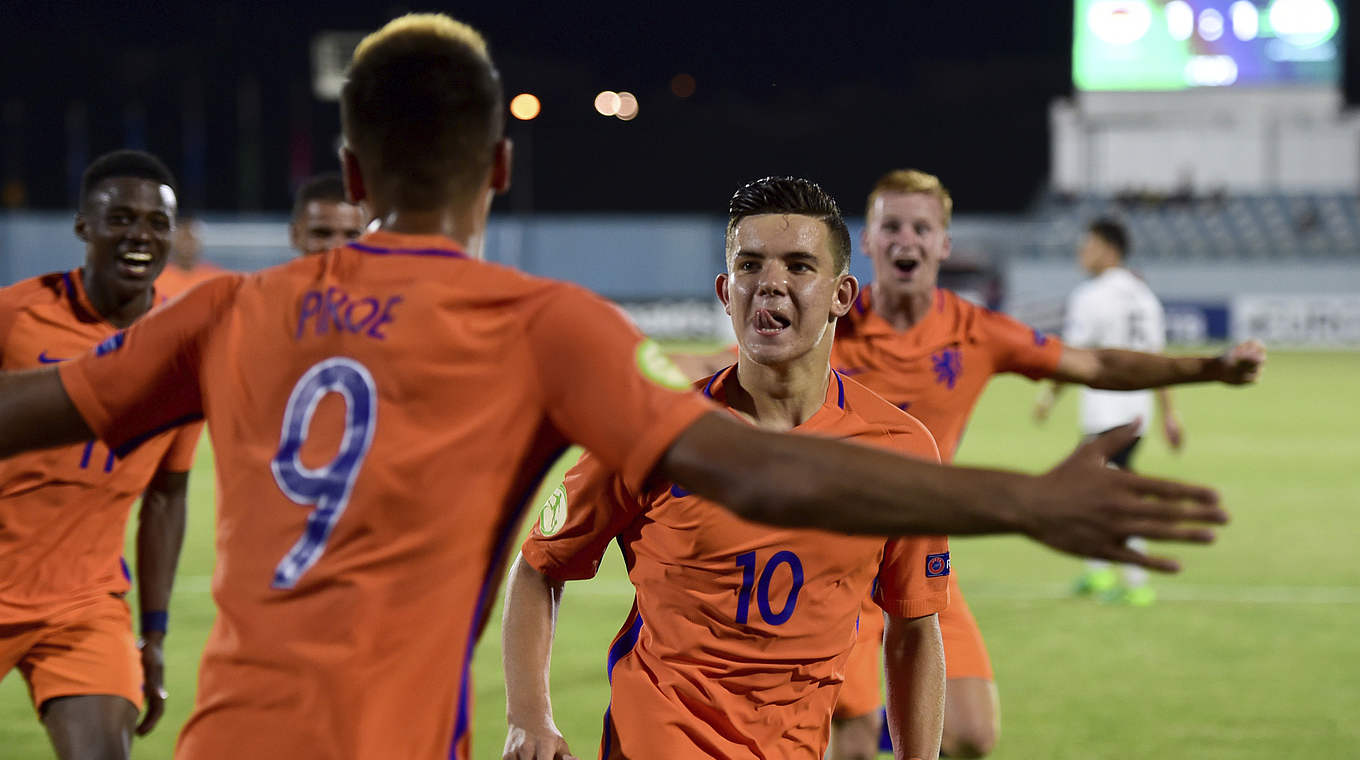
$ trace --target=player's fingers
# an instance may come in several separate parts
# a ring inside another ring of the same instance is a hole
[[[1141,418],[1102,434],[1077,449],[1076,456],[1098,456],[1103,463],[1112,456],[1133,443],[1138,436],[1138,430],[1141,424]]]
[[[1124,525],[1129,534],[1153,540],[1205,544],[1212,543],[1216,538],[1215,532],[1208,528],[1177,524],[1168,524],[1163,522],[1145,521],[1135,521]]]
[[[1173,559],[1169,557],[1145,554],[1125,546],[1120,546],[1112,549],[1106,558],[1112,561],[1140,566],[1154,571],[1168,573],[1175,573],[1180,571],[1180,565]]]
[[[147,705],[145,714],[135,729],[136,736],[145,736],[153,730],[164,712],[164,699],[161,695],[159,689],[147,694]]]
[[[1165,509],[1186,508],[1197,514],[1202,512],[1206,515],[1217,515],[1217,517],[1203,520],[1208,522],[1227,523],[1227,514],[1219,506],[1219,494],[1213,489],[1208,487],[1126,473],[1118,473],[1124,480],[1129,491],[1142,496],[1155,497],[1155,500],[1145,501],[1142,506],[1151,507],[1155,506]],[[1201,520],[1200,516],[1185,519]],[[1176,502],[1188,502],[1185,506]]]

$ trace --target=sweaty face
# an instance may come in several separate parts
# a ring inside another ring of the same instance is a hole
[[[116,177],[100,181],[90,193],[77,219],[76,233],[86,244],[86,265],[93,284],[105,292],[120,299],[125,299],[149,288],[165,266],[173,237],[176,199],[171,188],[151,179]]]
[[[868,213],[862,244],[873,265],[876,286],[899,296],[930,294],[936,287],[940,265],[950,255],[950,244],[943,206],[938,198],[931,194],[885,192],[878,195]]]
[[[845,315],[858,291],[853,279],[836,268],[826,224],[811,216],[771,214],[748,217],[740,221],[727,240],[728,273],[718,276],[717,291],[731,319],[742,352],[762,364],[779,364],[794,361],[829,339],[834,318]]]
[[[315,200],[306,203],[300,214],[294,219],[290,228],[290,236],[293,247],[301,253],[306,254],[320,253],[344,245],[362,234],[365,222],[360,206],[344,202]]]

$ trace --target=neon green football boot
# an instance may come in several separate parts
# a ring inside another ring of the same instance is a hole
[[[1112,604],[1116,604],[1134,607],[1148,607],[1155,603],[1157,596],[1156,591],[1150,586],[1144,585],[1131,588],[1114,588],[1102,595],[1102,601]]]
[[[1101,596],[1117,589],[1118,581],[1118,576],[1113,568],[1104,568],[1102,569],[1089,569],[1079,577],[1074,587],[1074,594],[1078,596]]]

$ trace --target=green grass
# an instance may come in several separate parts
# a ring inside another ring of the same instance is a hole
[[[1137,466],[1145,471],[1219,486],[1235,518],[1213,548],[1171,548],[1184,562],[1182,576],[1154,579],[1164,598],[1149,609],[1114,608],[1063,596],[1080,564],[1017,538],[955,540],[954,565],[989,644],[1002,697],[1003,731],[996,759],[1178,757],[1235,760],[1344,757],[1360,746],[1360,670],[1360,563],[1353,561],[1353,541],[1360,532],[1360,406],[1350,396],[1360,372],[1360,353],[1280,353],[1272,358],[1263,385],[1252,389],[1190,388],[1175,392],[1187,432],[1187,450],[1175,456],[1154,436],[1138,451]],[[556,645],[553,678],[557,720],[578,755],[594,756],[608,693],[604,673],[605,652],[632,599],[616,552],[611,551],[598,579],[568,586]],[[198,657],[213,613],[206,585],[212,564],[212,486],[210,454],[204,447],[193,478],[190,529],[175,595],[167,654],[171,704],[159,731],[134,746],[134,757],[168,758],[175,731],[188,715]],[[1038,471],[1060,459],[1075,443],[1075,393],[1065,399],[1048,425],[1035,428],[1027,414],[1036,387],[1022,379],[1000,378],[992,384],[970,424],[958,461]],[[493,620],[476,657],[475,758],[498,758],[504,732],[498,625]],[[0,686],[0,756],[19,759],[52,757],[20,678],[11,674]]]

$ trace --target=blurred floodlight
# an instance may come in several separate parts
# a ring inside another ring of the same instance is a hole
[[[595,97],[594,104],[595,110],[600,114],[604,116],[614,116],[618,115],[621,105],[621,96],[617,93],[613,91],[602,91]]]
[[[1112,45],[1127,45],[1139,41],[1148,31],[1152,18],[1148,5],[1140,0],[1094,0],[1087,13],[1088,26],[1098,38]]]
[[[1233,33],[1238,40],[1249,41],[1256,39],[1259,32],[1259,13],[1255,5],[1248,0],[1238,0],[1230,5],[1230,16]]]
[[[513,98],[510,103],[510,109],[511,113],[515,118],[526,121],[534,119],[539,115],[541,108],[541,104],[538,98],[532,94],[528,93],[521,93]]]
[[[1219,10],[1208,8],[1201,12],[1199,19],[1199,29],[1201,37],[1206,41],[1213,42],[1221,38],[1224,31],[1224,18]]]
[[[1331,0],[1274,0],[1268,13],[1271,27],[1285,41],[1296,46],[1305,48],[1314,46],[1333,38],[1338,27],[1338,15],[1335,7]]]
[[[1191,57],[1187,62],[1185,68],[1186,81],[1192,86],[1211,87],[1219,87],[1233,85],[1237,80],[1239,71],[1235,61],[1230,55],[1200,55]]]
[[[1187,40],[1193,32],[1194,24],[1194,12],[1188,3],[1183,0],[1173,0],[1165,6],[1164,11],[1169,34],[1174,40],[1181,41]]]
[[[672,92],[676,97],[683,98],[687,98],[693,96],[697,89],[697,83],[694,77],[686,73],[681,73],[672,78],[670,86]]]
[[[617,96],[619,100],[619,103],[616,114],[618,118],[625,121],[629,121],[637,117],[639,108],[637,98],[632,94],[628,92],[619,92]]]

